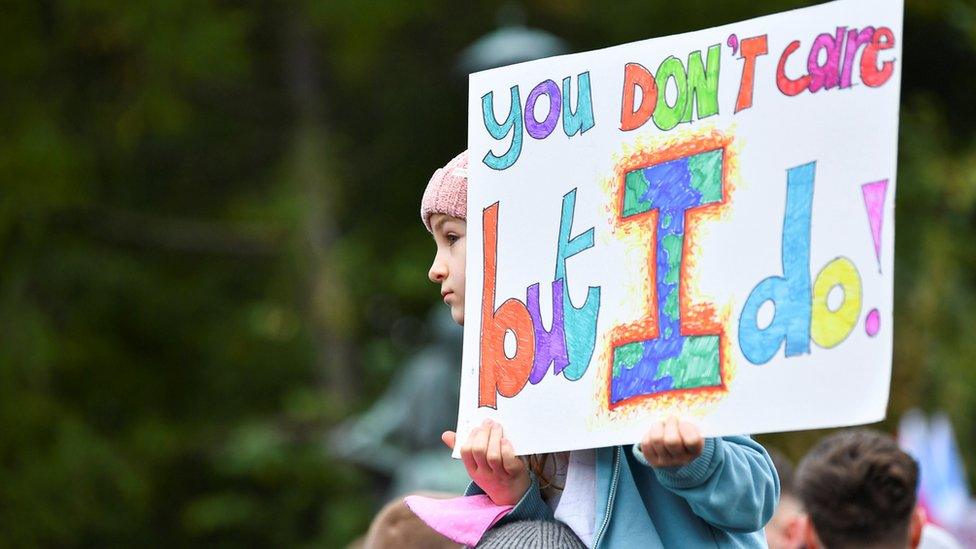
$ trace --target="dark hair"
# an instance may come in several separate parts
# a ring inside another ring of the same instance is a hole
[[[825,438],[802,460],[796,471],[795,482],[796,491],[812,522],[818,538],[829,548],[842,548],[849,545],[868,545],[888,542],[903,543],[907,541],[909,525],[915,505],[918,480],[918,466],[913,458],[901,450],[890,436],[871,430],[844,431]]]

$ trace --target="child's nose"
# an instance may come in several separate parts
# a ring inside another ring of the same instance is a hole
[[[443,282],[447,275],[447,271],[445,262],[441,261],[440,262],[436,256],[428,272],[428,276],[431,281],[435,283],[439,283]]]

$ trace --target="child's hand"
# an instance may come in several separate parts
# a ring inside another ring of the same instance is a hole
[[[696,425],[670,417],[666,421],[654,423],[648,431],[642,440],[640,446],[642,453],[649,464],[655,468],[681,466],[689,463],[701,454],[704,446],[704,441]]]
[[[486,419],[481,426],[475,427],[461,449],[461,456],[469,476],[490,498],[497,505],[514,505],[521,499],[531,484],[526,463],[522,458],[515,456],[514,451],[509,441],[503,437],[502,425]],[[447,431],[441,435],[443,442],[453,450],[457,435],[452,431]]]

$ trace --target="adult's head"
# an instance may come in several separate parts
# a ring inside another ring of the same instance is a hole
[[[799,465],[795,477],[796,492],[811,522],[806,541],[809,547],[825,547],[830,549],[861,548],[904,548],[917,546],[924,521],[924,513],[916,505],[918,466],[914,459],[899,448],[892,437],[872,430],[850,430],[828,436],[815,446]]]
[[[464,151],[434,173],[429,182],[423,196],[421,207],[421,217],[426,227],[432,234],[436,247],[436,254],[428,274],[430,280],[440,285],[442,298],[450,306],[453,319],[459,324],[463,324],[464,314],[466,242],[467,175],[468,153]]]

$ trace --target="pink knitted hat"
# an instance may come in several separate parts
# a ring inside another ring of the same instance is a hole
[[[428,231],[432,232],[430,221],[431,216],[436,213],[443,213],[461,219],[466,219],[468,171],[468,154],[466,150],[455,157],[442,168],[435,171],[430,180],[423,195],[421,207],[421,217]]]

